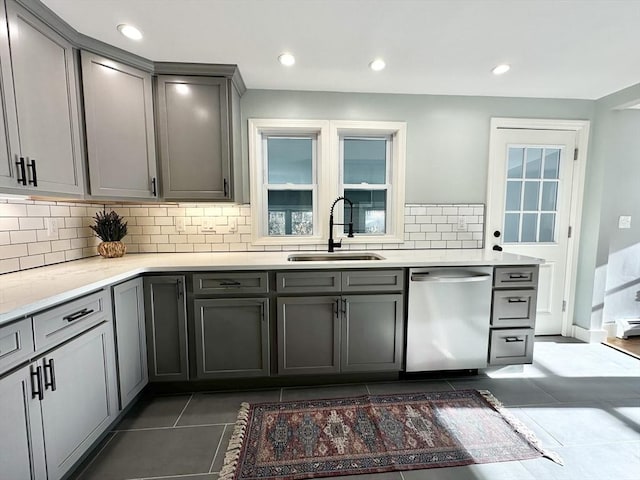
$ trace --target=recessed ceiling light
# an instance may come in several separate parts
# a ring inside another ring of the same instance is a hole
[[[511,67],[507,64],[501,64],[493,68],[492,73],[495,75],[501,75],[509,71]]]
[[[292,54],[288,53],[283,53],[278,56],[278,60],[282,65],[287,66],[291,66],[295,64],[295,58]]]
[[[140,30],[135,27],[131,25],[125,24],[120,24],[116,27],[120,33],[128,38],[135,40],[140,40],[143,36]]]
[[[374,71],[379,71],[383,70],[386,66],[386,65],[385,61],[379,58],[370,62],[369,67]]]

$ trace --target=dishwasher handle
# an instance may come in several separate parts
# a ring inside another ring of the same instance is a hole
[[[488,280],[492,277],[490,273],[481,273],[458,270],[450,272],[443,271],[439,271],[416,273],[411,273],[410,280],[414,282],[453,283],[457,283],[478,282]]]

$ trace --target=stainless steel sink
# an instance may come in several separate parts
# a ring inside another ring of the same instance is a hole
[[[380,260],[384,260],[385,258],[378,254],[365,252],[357,252],[349,253],[351,252],[339,253],[327,253],[316,252],[312,253],[300,253],[292,254],[287,257],[287,261],[359,261]]]

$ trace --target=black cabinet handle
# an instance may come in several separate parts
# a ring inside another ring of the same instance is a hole
[[[224,197],[227,197],[228,195],[228,183],[226,178],[224,178],[223,181],[223,191]]]
[[[77,320],[90,314],[94,312],[94,311],[95,310],[86,308],[79,311],[69,315],[63,317],[63,320],[70,322]]]
[[[521,339],[517,337],[505,337],[505,342],[509,343],[518,342],[524,342],[524,339]]]
[[[339,317],[340,311],[340,298],[337,298],[335,302],[335,316],[338,317]]]
[[[19,168],[19,172],[16,178],[17,182],[25,186],[27,185],[25,162],[25,161],[24,157],[19,157],[19,160],[15,162],[16,166]]]
[[[152,191],[153,196],[156,197],[157,197],[157,192],[156,177],[153,177],[151,181]]]
[[[44,359],[44,386],[46,390],[50,386],[53,392],[56,390],[56,382],[55,375],[54,360],[50,359],[48,362]],[[49,370],[49,376],[47,376],[47,370]]]
[[[183,294],[183,284],[181,279],[178,279],[177,282],[177,296],[179,299],[182,298]]]
[[[241,285],[241,283],[237,281],[229,280],[224,280],[220,282],[220,286],[233,287],[240,287]]]
[[[515,298],[508,298],[508,303],[526,303],[527,300],[526,299],[514,297]]]
[[[32,399],[37,398],[43,401],[44,395],[42,380],[42,370],[40,366],[33,370],[33,366],[30,366],[30,371],[32,391]],[[34,385],[34,376],[36,381]]]
[[[342,306],[343,304],[342,311],[343,315],[346,315],[347,313],[347,299],[343,298],[342,301]]]
[[[531,277],[527,274],[515,273],[509,275],[509,279],[528,279]]]
[[[29,183],[36,187],[38,186],[37,179],[36,165],[36,161],[32,158],[30,164],[28,161],[27,166],[27,167],[31,168],[32,177],[33,178],[29,180]]]

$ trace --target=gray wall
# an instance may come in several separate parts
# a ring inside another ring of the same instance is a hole
[[[582,119],[594,122],[596,102],[587,100],[536,99],[524,98],[374,94],[253,90],[249,90],[241,99],[245,166],[247,161],[247,118],[287,118],[407,121],[406,202],[411,203],[485,203],[487,174],[490,118],[497,117]],[[603,185],[602,178],[603,166],[601,161],[594,163],[588,158],[585,203],[578,270],[575,323],[586,325],[590,323],[595,264],[595,253],[598,241],[600,205]]]
[[[576,323],[585,328],[599,328],[603,320],[608,323],[618,318],[640,317],[640,234],[640,110],[618,109],[632,101],[640,102],[640,84],[597,100],[590,163],[591,174],[587,179],[585,194],[585,209],[583,213],[584,231],[594,232],[594,236],[582,239],[580,261],[584,272],[592,271],[593,280],[589,284],[589,276],[584,274],[578,287],[579,299],[576,303]],[[618,219],[620,215],[632,215],[632,229],[618,229]]]

